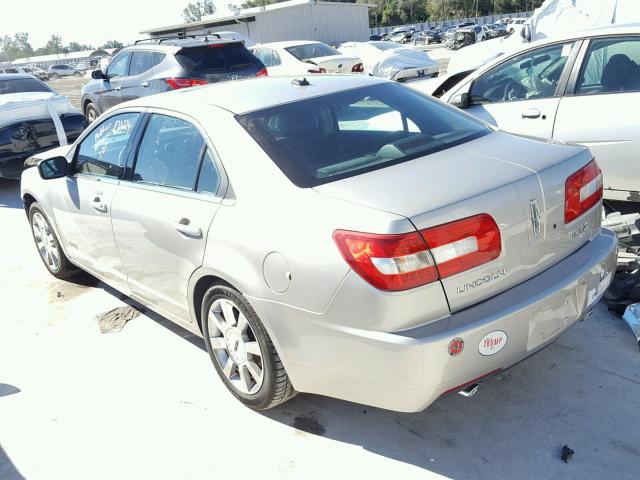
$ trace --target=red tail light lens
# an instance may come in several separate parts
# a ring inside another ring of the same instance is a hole
[[[199,85],[204,85],[208,84],[208,81],[203,79],[187,78],[166,78],[165,81],[172,89],[177,89],[186,88]]]
[[[266,68],[263,68],[257,72],[255,76],[258,77],[264,77],[268,76],[268,72]]]
[[[364,68],[362,63],[356,63],[352,68],[352,72],[355,73],[360,73],[364,71]]]
[[[317,68],[319,69],[312,69],[308,70],[308,73],[319,74],[321,74],[326,73],[326,69],[321,67]]]
[[[487,214],[478,215],[416,232],[398,235],[382,235],[338,230],[334,232],[333,237],[343,257],[356,273],[376,288],[391,291],[405,290],[433,282],[440,278],[445,278],[489,262],[499,257],[501,253],[501,237],[499,229],[493,218]]]
[[[437,273],[430,254],[424,241],[418,232],[396,235],[382,235],[345,231],[335,231],[333,237],[343,257],[356,273],[376,288],[389,291],[398,291],[412,288],[438,280]]]
[[[597,204],[603,198],[603,179],[601,171],[599,167],[594,159],[584,167],[568,177],[565,183],[565,224],[568,224],[583,214]]]
[[[474,216],[420,231],[429,248],[441,278],[445,278],[489,262],[499,257],[501,253],[501,237],[499,229],[493,218],[488,213]]]

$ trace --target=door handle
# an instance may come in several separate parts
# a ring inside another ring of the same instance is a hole
[[[150,83],[147,81],[145,81],[141,83],[141,86],[145,88],[149,87]]]
[[[102,213],[106,213],[107,211],[107,205],[103,202],[99,196],[97,196],[90,202],[92,207],[97,211]]]
[[[182,219],[173,223],[173,227],[178,231],[188,236],[196,238],[202,238],[202,229],[196,226],[193,226],[188,218],[182,218]]]
[[[541,112],[537,109],[528,109],[523,112],[522,113],[522,118],[535,119],[540,118],[541,114]]]
[[[116,91],[120,91],[122,90],[122,86],[121,85],[117,85],[115,88]]]

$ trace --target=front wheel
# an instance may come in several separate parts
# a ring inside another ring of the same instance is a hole
[[[34,240],[40,257],[48,271],[57,278],[64,279],[69,277],[78,271],[70,262],[64,253],[56,236],[54,231],[39,204],[35,202],[29,207],[29,219]]]
[[[203,334],[210,357],[218,374],[231,393],[244,404],[252,409],[263,410],[274,407],[293,397],[296,393],[291,384],[285,369],[265,328],[255,312],[241,293],[232,288],[220,284],[210,288],[204,295],[201,313]]]
[[[80,77],[81,75],[81,73],[76,71],[75,73],[74,71],[74,76],[76,77]]]
[[[60,76],[56,73],[52,73],[51,75],[51,79],[58,79],[59,77]]]
[[[95,121],[99,115],[97,110],[95,106],[92,102],[89,102],[85,107],[85,115],[89,123],[91,123]]]

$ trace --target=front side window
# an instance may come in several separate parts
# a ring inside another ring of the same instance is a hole
[[[149,121],[140,145],[134,169],[133,181],[188,190],[193,190],[204,144],[204,140],[196,127],[187,121],[169,116],[154,114]]]
[[[479,122],[436,101],[397,84],[391,83],[355,89],[289,103],[237,116],[239,122],[296,186],[311,187],[407,161],[467,142],[489,133],[489,129]]]
[[[108,67],[106,73],[109,78],[120,77],[126,76],[127,65],[129,61],[131,54],[130,52],[124,52],[118,55],[111,63]]]
[[[554,45],[525,52],[510,59],[482,75],[473,84],[470,91],[472,104],[495,103],[554,97],[560,79],[569,58],[574,48],[575,42]]]
[[[585,95],[592,94],[636,91],[640,91],[640,37],[619,37],[593,40],[589,48],[584,65],[577,84],[576,93]]]
[[[142,51],[136,51],[132,53],[131,63],[129,69],[129,76],[134,76],[142,74],[150,70],[154,65],[154,60],[152,52]]]
[[[126,113],[111,117],[98,125],[91,132],[80,144],[76,160],[76,172],[112,177],[119,177],[123,172],[126,162],[127,145],[140,115],[136,113]]]

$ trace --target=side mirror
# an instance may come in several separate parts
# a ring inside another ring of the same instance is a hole
[[[469,93],[462,93],[462,94],[454,96],[452,99],[449,103],[453,106],[457,107],[458,108],[466,108],[470,106],[471,105],[471,101]]]
[[[91,71],[91,77],[94,79],[104,79],[105,77],[105,76],[102,71],[103,70],[98,69]]]
[[[41,178],[45,180],[60,178],[67,176],[68,166],[67,158],[60,156],[47,159],[42,161],[38,164],[38,168]]]

